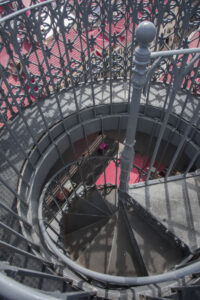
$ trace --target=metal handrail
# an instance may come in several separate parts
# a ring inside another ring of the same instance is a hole
[[[16,17],[28,11],[33,10],[36,8],[44,6],[47,4],[54,2],[56,0],[47,0],[42,2],[26,7],[27,8],[22,8],[16,11],[9,14],[8,15],[1,18],[0,19],[0,24],[3,23],[8,20],[11,20]]]
[[[188,49],[183,49],[173,50],[163,51],[151,52],[150,56],[152,59],[160,57],[166,57],[176,55],[182,55],[187,54],[200,53],[200,48],[192,48]]]

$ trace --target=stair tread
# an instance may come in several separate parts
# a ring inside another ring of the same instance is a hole
[[[178,263],[183,259],[183,255],[181,251],[178,247],[173,247],[169,241],[164,237],[163,237],[154,229],[143,219],[137,214],[136,214],[134,210],[130,212],[129,209],[128,216],[129,222],[133,230],[135,237],[148,272],[150,275],[162,273],[168,270],[173,266]]]
[[[69,209],[69,213],[74,213],[89,214],[95,215],[106,216],[106,213],[103,212],[98,208],[88,201],[82,197],[77,196],[73,198],[72,201],[71,205]]]
[[[77,262],[85,267],[98,272],[105,273],[106,273],[108,263],[111,249],[112,247],[112,242],[114,234],[117,218],[116,214],[114,214],[114,215],[110,217],[109,221],[102,227],[100,231],[90,244],[79,257],[77,261]]]
[[[104,198],[100,193],[94,186],[93,188],[91,188],[87,194],[85,199],[89,202],[91,203],[97,207],[104,213],[108,215],[110,215],[110,211],[108,205],[106,205]]]
[[[133,197],[140,205],[158,219],[164,226],[170,230],[173,230],[174,234],[187,245],[191,249],[196,249],[200,248],[200,228],[199,224],[200,206],[198,201],[200,192],[200,175],[192,173],[192,176],[176,178],[178,180],[168,180],[163,182],[159,179],[155,179],[152,185],[138,187],[138,188],[129,190],[129,195]]]
[[[82,253],[85,249],[91,242],[99,232],[104,225],[108,222],[108,217],[100,220],[94,223],[84,227],[78,230],[64,236],[64,243],[66,247],[69,252],[72,259],[76,260]]]
[[[96,215],[92,215],[73,213],[66,213],[65,215],[64,213],[62,220],[63,230],[64,234],[68,234],[78,230],[91,224],[101,220],[105,217],[103,216]]]
[[[124,221],[121,209],[119,209],[118,218],[116,223],[116,227],[113,239],[113,243],[108,266],[107,271],[108,274],[118,276],[140,276],[140,266],[135,256],[134,255],[130,238],[126,225]]]

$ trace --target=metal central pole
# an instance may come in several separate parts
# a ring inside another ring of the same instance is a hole
[[[140,101],[141,97],[142,90],[146,83],[146,79],[147,67],[150,61],[150,51],[148,47],[150,42],[152,42],[156,34],[156,29],[153,23],[147,21],[143,21],[138,27],[136,31],[136,38],[139,45],[136,49],[133,61],[134,65],[131,81],[133,85],[132,97],[130,105],[130,111],[129,115],[125,141],[120,164],[121,169],[119,191],[123,193],[127,193],[130,176],[130,172],[132,168],[135,153],[134,148],[136,132],[139,110]]]

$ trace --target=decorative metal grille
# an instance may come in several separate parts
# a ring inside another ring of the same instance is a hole
[[[15,3],[18,7],[23,8],[23,2],[17,1],[2,5],[3,17],[1,21],[0,59],[0,68],[1,76],[0,83],[2,99],[1,104],[1,115],[4,120],[14,117],[20,109],[29,106],[39,100],[42,101],[46,98],[57,93],[63,89],[74,88],[89,81],[94,105],[95,105],[93,86],[98,80],[108,80],[112,82],[120,78],[129,81],[133,54],[136,44],[135,31],[140,21],[147,20],[154,22],[157,32],[155,40],[150,47],[154,51],[193,47],[199,47],[199,8],[198,1],[182,1],[181,6],[179,1],[109,1],[49,1],[43,2],[33,1],[34,7],[25,9],[19,12],[13,12],[11,16],[6,16],[8,8]],[[171,82],[173,71],[173,66],[170,59],[165,58],[160,63],[152,79],[158,82]],[[196,94],[200,94],[198,61],[191,72],[184,80],[182,87]],[[176,63],[180,64],[183,58],[180,56],[176,58]],[[74,89],[74,97],[76,100],[76,93]]]
[[[17,295],[26,299],[30,292],[26,284],[41,290],[45,299],[78,297],[91,300],[95,293],[74,292],[80,287],[88,291],[94,284],[98,291],[98,295],[106,297],[107,290],[118,293],[125,285],[129,294],[140,285],[172,280],[174,277],[186,279],[186,275],[199,271],[199,254],[197,244],[195,250],[191,249],[157,220],[152,217],[127,195],[128,184],[144,181],[147,186],[150,179],[171,180],[171,175],[178,175],[182,179],[191,171],[198,169],[200,164],[199,112],[200,78],[200,8],[199,1],[175,0],[122,0],[100,0],[96,1],[82,0],[51,0],[43,1],[31,0],[29,8],[25,6],[26,1],[0,1],[0,160],[2,168],[0,176],[0,220],[1,271],[17,281],[25,283],[21,287],[15,282],[8,280],[17,289]],[[101,274],[76,265],[68,254],[68,248],[64,249],[54,222],[60,224],[57,213],[61,211],[63,217],[68,211],[70,201],[79,196],[85,198],[94,187],[104,195],[105,190],[116,192],[119,185],[119,166],[124,158],[125,163],[122,169],[127,174],[130,168],[126,163],[126,155],[121,157],[121,151],[124,146],[131,148],[129,160],[132,170],[137,171],[137,178],[130,182],[126,177],[126,186],[121,188],[119,194],[125,192],[126,208],[123,202],[113,210],[109,216],[121,209],[125,212],[123,219],[127,230],[132,238],[131,242],[141,269],[142,276],[126,278]],[[160,229],[165,239],[176,246],[185,259],[169,272],[153,276],[149,276],[138,246],[127,220],[126,209],[133,209],[144,219],[149,219],[150,225]],[[147,20],[153,22],[157,29],[155,39],[151,43],[147,58],[141,55],[147,44],[142,42],[138,51],[136,33],[139,23]],[[145,128],[147,137],[134,146],[143,159],[139,167],[133,160],[134,140],[138,131]],[[8,289],[5,276],[0,273],[0,283],[4,294],[12,299],[13,295]],[[114,182],[107,178],[106,168],[111,164],[114,170]],[[125,139],[126,128],[132,133],[132,141]],[[134,125],[127,126],[130,110]],[[36,289],[30,297],[42,296]],[[142,91],[142,97],[137,97],[136,89]],[[50,293],[51,289],[58,289],[59,293]],[[36,277],[36,281],[29,280],[27,276]],[[100,162],[96,169],[94,161]],[[69,270],[74,282],[69,277]],[[116,298],[113,293],[109,298]],[[54,282],[51,287],[49,280]],[[106,156],[107,149],[110,154]]]

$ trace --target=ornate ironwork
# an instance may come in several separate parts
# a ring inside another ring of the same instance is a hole
[[[199,55],[200,31],[200,8],[199,1],[175,0],[144,0],[90,0],[49,0],[45,1],[31,0],[29,7],[25,7],[22,0],[4,1],[0,3],[0,106],[1,147],[0,152],[3,167],[0,182],[1,197],[0,206],[3,212],[0,224],[1,236],[0,246],[15,254],[8,259],[10,264],[4,263],[0,267],[8,276],[30,276],[62,282],[59,297],[66,297],[65,281],[72,283],[65,274],[66,268],[73,275],[76,288],[83,285],[87,289],[97,282],[96,289],[107,291],[108,286],[122,286],[128,288],[133,285],[142,285],[182,278],[199,270],[199,260],[194,258],[193,248],[185,252],[191,253],[178,267],[159,275],[149,276],[126,211],[130,208],[137,211],[143,219],[149,217],[151,225],[163,234],[174,245],[187,248],[181,239],[174,240],[173,232],[166,231],[166,227],[144,210],[126,194],[128,188],[130,168],[136,170],[138,175],[134,183],[151,179],[165,177],[180,173],[176,166],[181,153],[188,154],[186,162],[181,168],[181,180],[190,170],[195,170],[200,166],[199,129],[200,59]],[[104,192],[107,188],[116,192],[119,183],[118,172],[120,158],[122,170],[119,191],[123,193],[127,204],[115,205],[116,210],[112,211],[112,203],[106,202],[110,214],[123,210],[123,219],[127,227],[132,249],[142,270],[138,277],[116,276],[94,272],[78,265],[69,257],[67,251],[60,242],[56,227],[49,222],[47,227],[45,222],[51,219],[61,225],[57,215],[59,211],[63,214],[66,205],[70,206],[71,196],[85,196],[94,187]],[[136,127],[141,119],[147,127],[149,139],[147,143],[142,163],[139,167],[133,162]],[[105,155],[105,130],[114,137],[110,144],[122,147],[130,108],[130,115],[125,146],[121,159],[119,150],[114,149],[110,157]],[[4,295],[12,296],[12,292],[8,291],[8,283],[18,290],[18,294],[26,298],[30,290],[11,280],[7,282],[4,275],[0,274],[0,284]],[[106,180],[106,168],[110,161],[115,168],[114,184]],[[80,102],[83,86],[88,94],[87,109]],[[116,98],[118,84],[122,86],[127,95],[125,102],[122,94]],[[98,98],[98,91],[106,88],[105,105]],[[36,272],[27,265],[32,258],[38,263]],[[98,186],[95,172],[103,174],[103,181]],[[181,89],[185,98],[178,103],[176,97]],[[163,93],[161,101],[158,92],[153,100],[152,96],[157,87]],[[173,146],[173,152],[166,163],[164,159],[165,155]],[[22,256],[18,267],[14,266],[16,255]],[[97,159],[101,161],[97,170],[92,162]],[[54,232],[54,236],[48,233],[48,226]],[[17,131],[14,127],[18,120],[20,125]],[[36,286],[42,289],[42,279]],[[66,101],[62,99],[63,94],[68,97]],[[42,295],[37,291],[33,297]],[[52,105],[52,111],[46,114]],[[155,25],[148,25],[150,20]],[[145,96],[141,98],[142,90]],[[149,49],[146,45],[151,42]]]
[[[139,23],[144,20],[153,21],[157,29],[155,41],[151,45],[152,51],[176,49],[199,46],[199,8],[198,1],[183,1],[181,6],[178,1],[127,1],[77,1],[72,2],[63,0],[58,2],[52,1],[32,1],[33,7],[23,8],[23,2],[18,0],[11,3],[1,4],[2,10],[6,11],[13,4],[22,11],[3,13],[0,28],[0,70],[1,74],[0,85],[0,91],[2,96],[1,105],[1,113],[6,121],[15,116],[20,109],[27,107],[38,101],[42,101],[46,98],[64,89],[73,88],[86,82],[91,83],[91,90],[96,81],[103,80],[113,81],[122,78],[130,82],[133,54],[136,44],[135,32]],[[165,82],[172,72],[171,60],[163,59],[154,76],[154,80]],[[193,83],[189,91],[199,95],[199,76],[198,65],[196,64],[193,71],[186,78],[182,87],[188,90],[191,80]],[[94,104],[95,104],[94,94],[92,91]]]

